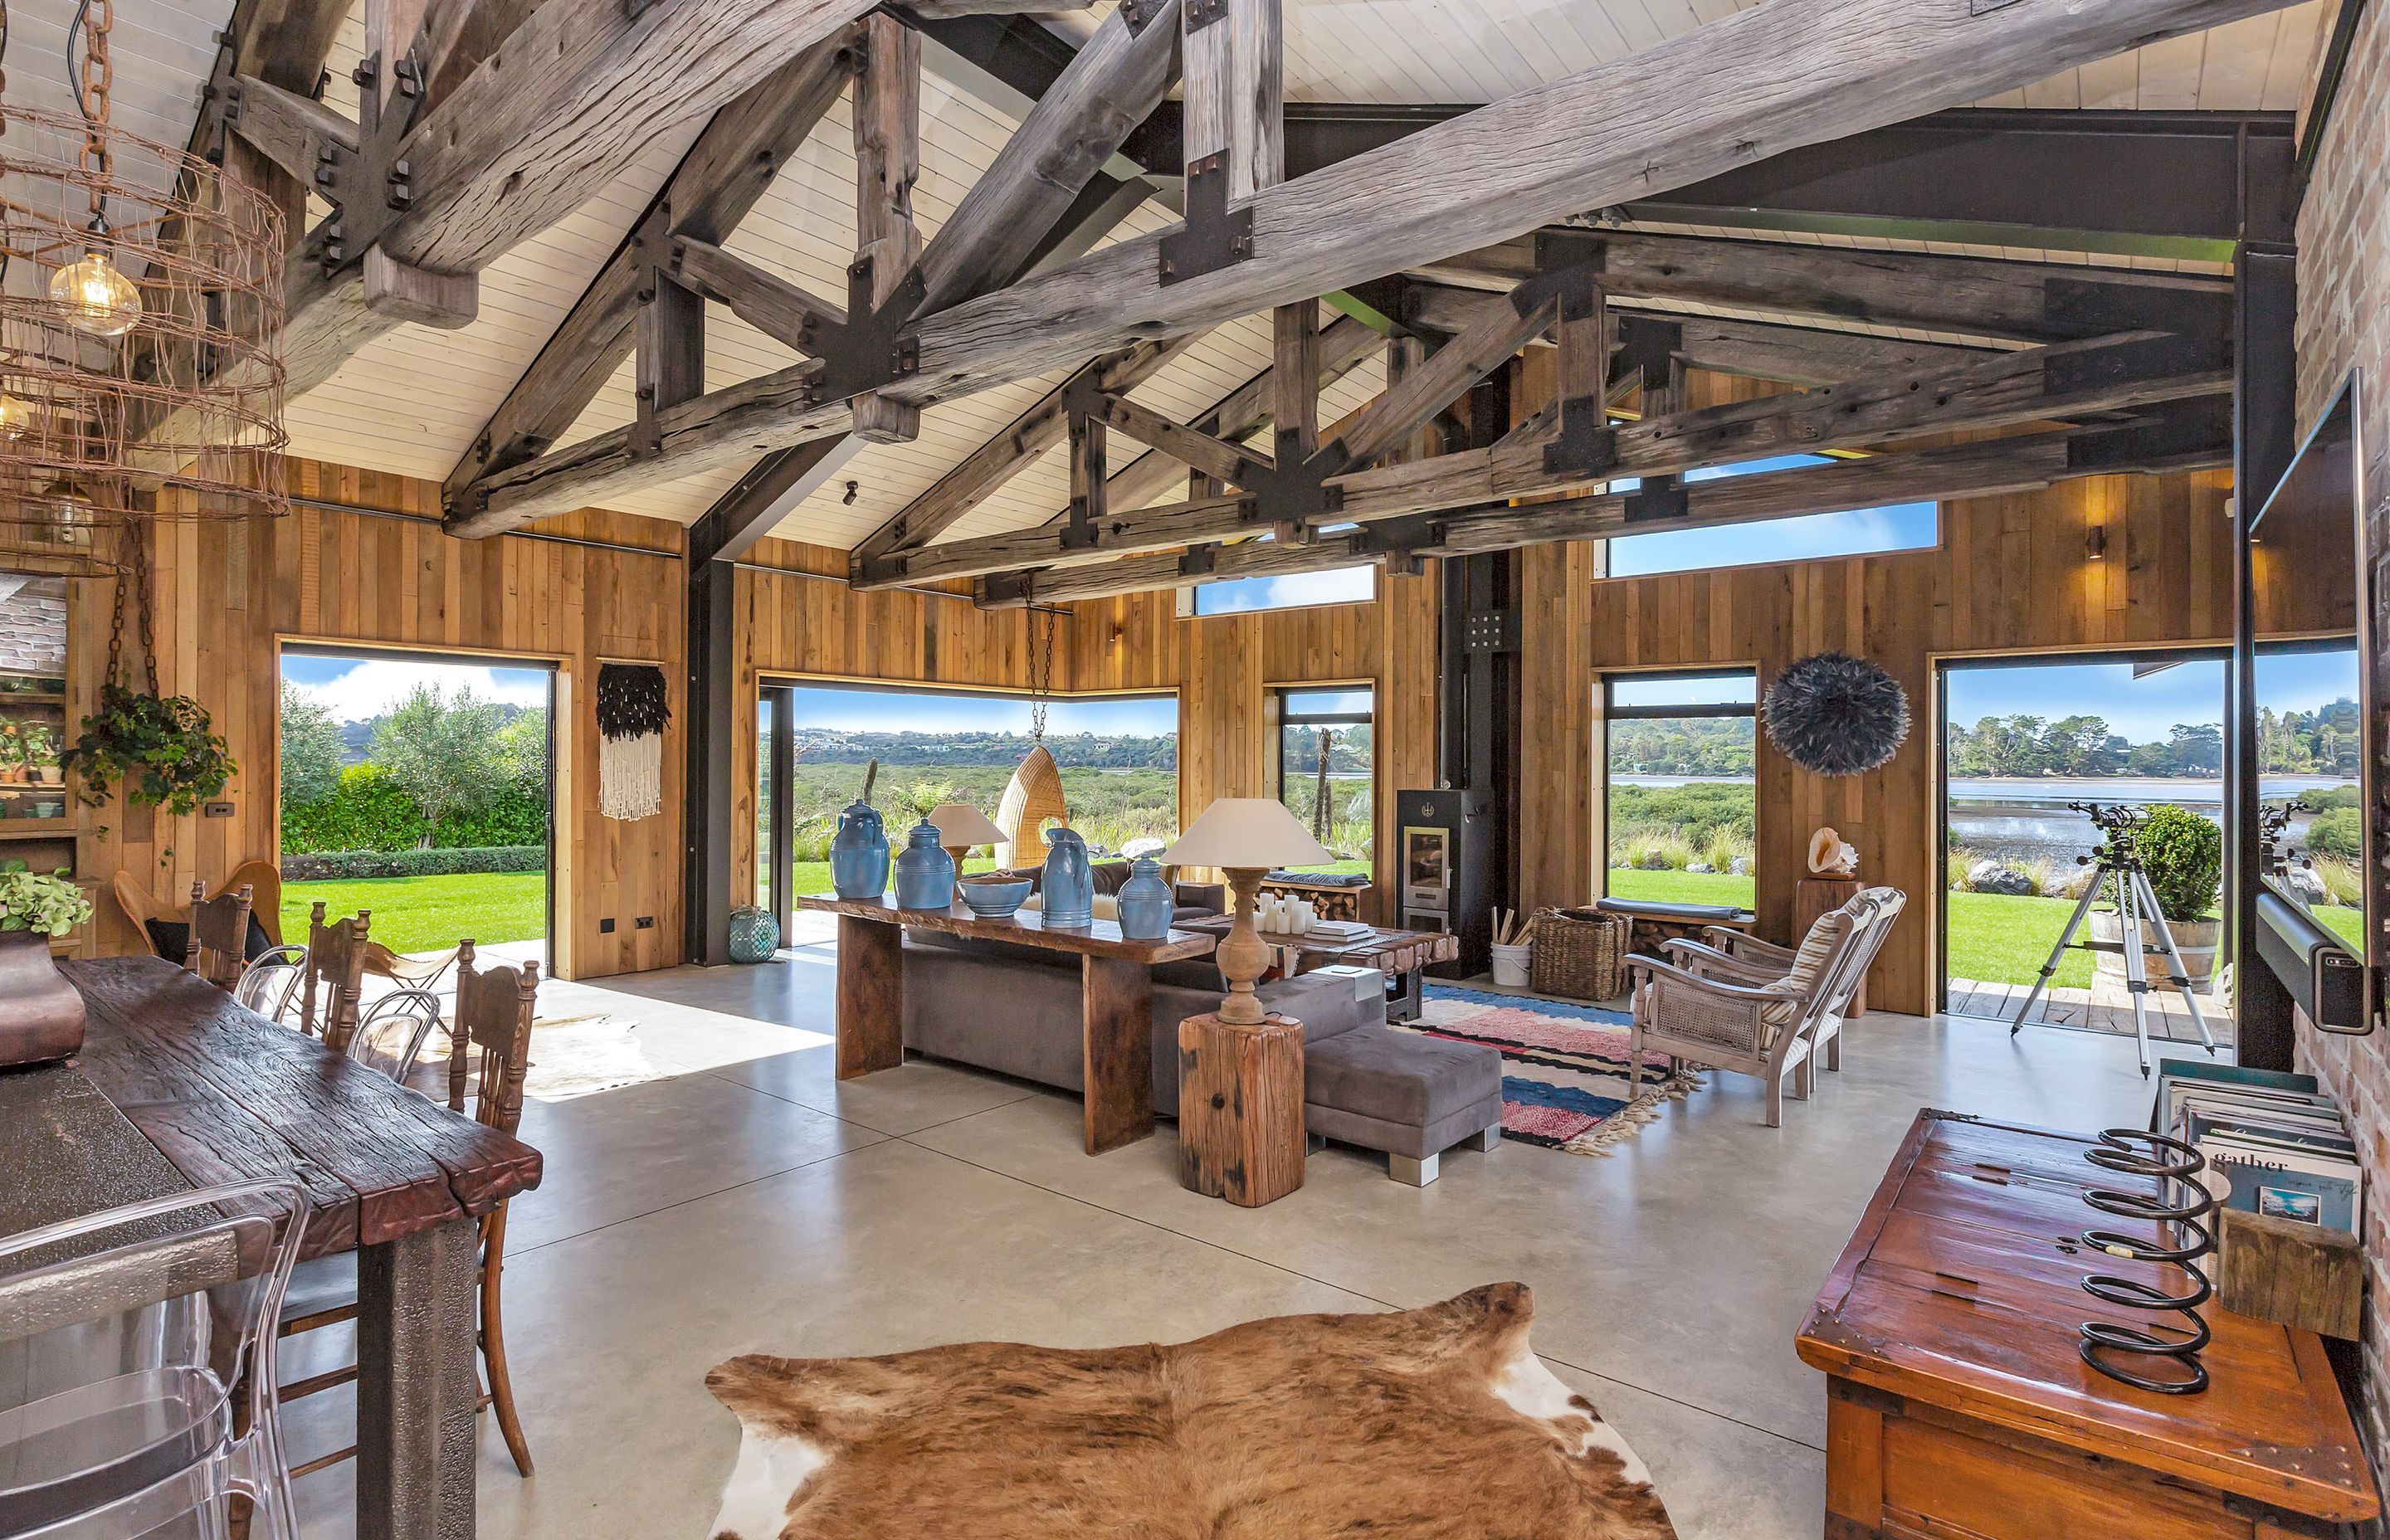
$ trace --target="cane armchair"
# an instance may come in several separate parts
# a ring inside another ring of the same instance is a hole
[[[1844,905],[1843,910],[1864,919],[1867,926],[1836,999],[1816,1023],[1812,1035],[1813,1064],[1839,1072],[1843,1027],[1850,1006],[1905,905],[1907,896],[1897,889],[1878,885],[1864,890]],[[1768,943],[1729,927],[1709,927],[1702,933],[1705,940],[1676,940],[1662,948],[1665,958],[1693,972],[1736,983],[1760,985],[1778,982],[1792,969],[1799,949]]]
[[[1638,1092],[1643,1056],[1651,1051],[1764,1080],[1767,1096],[1767,1125],[1780,1127],[1784,1081],[1792,1078],[1795,1098],[1805,1099],[1813,1087],[1818,1027],[1847,996],[1845,986],[1867,930],[1873,902],[1856,899],[1815,921],[1783,976],[1754,983],[1716,971],[1713,960],[1696,956],[1686,959],[1701,969],[1637,953],[1627,959],[1631,981],[1630,1097]]]

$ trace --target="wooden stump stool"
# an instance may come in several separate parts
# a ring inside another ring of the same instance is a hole
[[[1179,1136],[1182,1182],[1192,1190],[1248,1207],[1262,1206],[1302,1187],[1304,1173],[1304,1064],[1302,1030],[1298,1020],[1272,1014],[1260,1026],[1239,1026],[1207,1014],[1184,1018],[1179,1026]]]

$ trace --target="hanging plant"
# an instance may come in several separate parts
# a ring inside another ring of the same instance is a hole
[[[107,804],[121,782],[132,803],[159,806],[174,815],[191,815],[204,801],[221,792],[238,769],[224,737],[213,732],[210,712],[189,697],[161,697],[156,693],[157,672],[147,558],[136,529],[125,530],[124,571],[117,580],[107,678],[98,693],[98,712],[83,719],[81,738],[61,756],[61,764],[78,773],[81,801],[96,807]],[[143,669],[150,687],[147,692],[131,688],[122,653],[126,588],[135,590]]]

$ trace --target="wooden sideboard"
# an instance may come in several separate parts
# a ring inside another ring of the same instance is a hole
[[[2086,1184],[2126,1188],[2151,1184],[2097,1170],[2082,1159],[2089,1138],[1927,1110],[1913,1125],[1796,1340],[1802,1359],[1829,1375],[1827,1540],[2211,1540],[2327,1536],[2380,1512],[2371,1476],[2318,1337],[2205,1306],[2214,1339],[2202,1355],[2213,1380],[2204,1393],[2168,1396],[2134,1390],[2081,1361],[2078,1328],[2087,1319],[2160,1324],[2165,1318],[2097,1302],[2079,1287],[2085,1274],[2106,1271],[2178,1288],[2173,1268],[2100,1256],[2081,1245],[2082,1231],[2097,1225],[2140,1236],[2153,1227],[2095,1213],[2079,1196]]]

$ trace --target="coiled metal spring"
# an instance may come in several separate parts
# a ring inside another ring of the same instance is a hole
[[[2205,1221],[2217,1206],[2217,1199],[2194,1179],[2208,1164],[2195,1147],[2171,1136],[2130,1129],[2110,1129],[2086,1153],[2086,1160],[2103,1170],[2156,1180],[2154,1193],[2086,1187],[2084,1201],[2102,1213],[2157,1224],[2160,1240],[2155,1244],[2108,1229],[2086,1230],[2080,1239],[2087,1248],[2126,1260],[2177,1265],[2193,1287],[2178,1295],[2140,1280],[2097,1273],[2082,1279],[2085,1291],[2108,1303],[2146,1310],[2179,1312],[2185,1324],[2153,1328],[2093,1320],[2081,1326],[2080,1355],[2092,1367],[2119,1381],[2158,1394],[2192,1394],[2206,1389],[2210,1377],[2196,1354],[2210,1341],[2210,1328],[2197,1311],[2213,1294],[2212,1283],[2191,1264],[2216,1251],[2215,1235]],[[2167,1369],[2158,1377],[2136,1372],[2128,1365]]]

